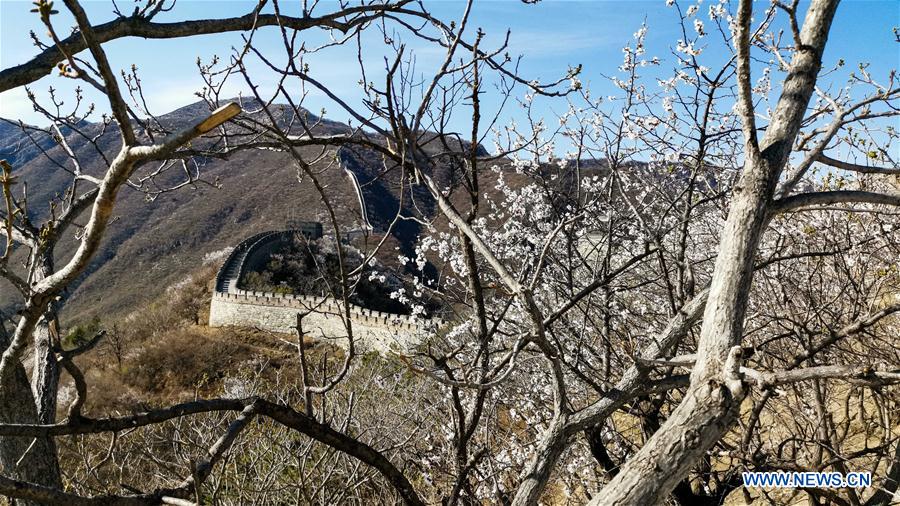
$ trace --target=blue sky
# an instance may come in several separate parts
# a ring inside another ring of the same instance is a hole
[[[663,61],[662,71],[671,69],[673,60],[670,49],[681,36],[677,14],[661,0],[627,1],[545,1],[536,5],[525,5],[516,0],[476,1],[471,27],[481,27],[487,34],[485,48],[501,39],[508,28],[512,30],[509,53],[522,56],[521,75],[544,81],[564,75],[569,66],[583,64],[582,80],[598,96],[614,92],[603,76],[613,74],[622,59],[621,49],[645,20],[649,27],[647,43],[648,56],[658,55]],[[198,57],[208,60],[214,54],[225,57],[241,42],[240,34],[232,33],[179,40],[158,40],[124,39],[109,44],[106,48],[115,69],[129,68],[133,62],[138,64],[152,113],[163,113],[198,100],[191,94],[203,85],[194,66]],[[826,65],[844,57],[848,73],[859,62],[870,62],[875,76],[886,79],[887,72],[900,64],[900,47],[890,29],[900,25],[900,3],[896,0],[843,0],[825,55]],[[0,0],[0,67],[6,68],[26,61],[37,52],[28,35],[30,29],[41,35],[45,32],[36,15],[28,12],[32,3],[20,0]],[[354,100],[360,96],[354,47],[333,49],[321,57],[310,58],[311,74],[332,87],[338,95]],[[158,21],[241,15],[250,11],[255,2],[212,0],[179,0],[173,12],[160,14]],[[0,116],[43,124],[24,98],[24,89],[0,94]],[[30,86],[41,97],[51,85],[64,97],[71,94],[75,81],[50,75]],[[426,2],[427,7],[440,17],[451,19],[460,17],[464,3],[450,0]],[[85,1],[85,5],[92,22],[103,22],[113,18],[110,1]],[[417,51],[420,72],[426,72],[439,62],[440,52],[411,42],[412,49]],[[303,105],[316,112],[324,106],[332,119],[343,120],[347,118],[323,96],[311,95]],[[264,53],[282,54],[277,29],[267,28],[257,40]],[[382,65],[383,43],[374,35],[367,41],[368,65],[377,71]],[[63,34],[72,23],[59,0],[56,28]],[[550,114],[565,107],[561,102],[545,101],[539,105],[539,112]],[[725,51],[714,42],[704,56],[719,59]],[[495,96],[487,92],[485,106],[496,106]],[[516,116],[515,107],[504,112],[504,120]],[[706,0],[700,10],[701,19],[706,19]],[[311,40],[322,40],[323,34],[310,34]],[[761,12],[769,3],[761,1],[756,10]],[[231,90],[236,93],[242,88],[236,80]],[[87,93],[89,99],[98,100],[97,94]],[[121,0],[120,6],[133,5],[127,0]],[[99,111],[106,110],[104,103],[98,102]],[[840,83],[846,74],[833,77]],[[283,2],[287,7],[300,2]],[[679,2],[685,9],[691,2]],[[262,81],[263,88],[272,81]]]

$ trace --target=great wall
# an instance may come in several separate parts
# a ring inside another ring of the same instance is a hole
[[[344,306],[334,298],[243,290],[239,285],[244,273],[264,266],[271,254],[298,233],[321,235],[321,225],[317,230],[305,227],[300,230],[273,231],[257,234],[243,241],[235,247],[217,273],[210,309],[209,325],[213,327],[230,326],[253,327],[280,333],[295,333],[298,313],[304,314],[302,321],[303,331],[308,336],[346,348],[349,342],[347,329],[343,318]],[[440,325],[436,320],[415,319],[408,316],[381,312],[350,305],[350,319],[355,346],[360,349],[383,352],[407,350],[421,342]]]

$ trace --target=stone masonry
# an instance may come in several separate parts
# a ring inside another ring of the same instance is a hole
[[[343,317],[344,306],[334,299],[312,296],[279,294],[244,290],[238,287],[238,282],[249,264],[248,259],[271,253],[279,242],[289,239],[295,231],[278,231],[258,234],[240,243],[230,255],[217,274],[215,290],[212,297],[209,321],[210,327],[233,326],[254,327],[281,333],[295,333],[297,314],[303,314],[303,331],[308,336],[346,348],[348,344],[348,328]],[[391,351],[404,352],[421,342],[439,326],[439,321],[416,319],[407,316],[375,311],[351,305],[349,322],[356,348],[364,350],[372,350],[384,353]]]

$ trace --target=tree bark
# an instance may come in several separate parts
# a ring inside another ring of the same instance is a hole
[[[28,437],[0,436],[0,475],[14,479],[41,485],[56,489],[61,489],[62,483],[55,444],[51,436]],[[29,386],[28,377],[22,364],[18,362],[15,366],[6,383],[0,386],[0,423],[32,424],[41,423],[39,419],[35,399]],[[0,324],[0,349],[5,349],[9,342],[5,328]],[[38,503],[20,502],[29,505]]]
[[[557,417],[544,433],[535,453],[529,461],[524,472],[520,478],[519,485],[511,504],[517,506],[536,503],[549,479],[555,465],[566,448],[568,440],[566,433],[567,420]]]
[[[55,300],[51,301],[41,319],[38,323],[33,335],[34,343],[33,367],[31,382],[31,387],[35,402],[40,423],[51,424],[56,422],[57,398],[60,374],[60,368],[53,350],[58,344],[58,331],[59,327]],[[52,258],[52,251],[42,253],[36,253],[35,258],[34,281],[39,281],[53,273]]]

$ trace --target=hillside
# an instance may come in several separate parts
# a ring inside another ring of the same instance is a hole
[[[289,228],[291,223],[300,220],[323,222],[328,232],[327,213],[310,179],[298,177],[298,167],[287,154],[265,150],[236,152],[227,159],[198,159],[203,181],[148,201],[145,194],[127,186],[120,194],[113,219],[100,252],[87,272],[66,295],[65,318],[81,322],[99,314],[122,314],[160,294],[163,288],[181,281],[208,256],[214,256],[259,231]],[[304,159],[318,161],[311,167],[326,190],[344,231],[363,228],[357,191],[342,166],[355,172],[364,195],[369,220],[376,233],[386,228],[399,207],[401,181],[397,175],[384,175],[379,157],[358,150],[327,148],[312,147],[299,150]],[[29,212],[35,222],[48,213],[50,201],[64,193],[71,181],[71,163],[66,160],[65,152],[47,136],[42,137],[0,120],[0,156],[10,160],[21,183],[27,184]],[[109,157],[118,147],[118,132],[113,126],[86,124],[80,136],[68,131],[65,138],[79,157],[85,174],[100,175],[105,165],[99,151]],[[176,128],[208,112],[206,104],[196,103],[159,117],[161,124]],[[390,247],[408,248],[419,232],[419,224],[409,221],[396,228]],[[402,207],[405,214],[434,212],[430,200],[418,189],[415,206],[406,198]],[[14,311],[14,292],[12,286],[0,283],[0,311]],[[325,120],[316,123],[319,133],[341,132],[350,127]],[[59,246],[57,263],[65,260],[65,252],[76,243],[72,233]],[[87,138],[97,135],[96,150]]]
[[[321,221],[327,234],[331,230],[326,209],[312,182],[287,153],[258,149],[234,152],[226,159],[198,157],[196,169],[203,180],[149,200],[146,194],[127,186],[120,192],[113,219],[101,248],[87,272],[65,294],[64,316],[68,323],[88,320],[98,315],[121,316],[161,294],[164,287],[180,282],[207,258],[220,256],[242,240],[262,231],[285,229],[298,221]],[[373,243],[388,230],[399,208],[405,217],[415,217],[446,226],[426,188],[411,184],[398,169],[385,171],[381,155],[361,148],[312,146],[297,149],[328,194],[343,233],[371,228]],[[14,122],[0,119],[0,156],[12,162],[21,189],[28,185],[28,213],[36,224],[50,211],[49,203],[65,194],[72,180],[72,165],[61,145],[32,127],[22,128]],[[78,132],[62,130],[86,174],[102,176],[106,161],[118,150],[119,138],[115,124],[82,123]],[[395,223],[380,257],[388,264],[395,264],[398,251],[413,257],[413,244],[423,231],[420,220],[405,219]],[[465,192],[457,191],[462,182],[459,167],[441,157],[433,177],[439,186],[451,189],[450,198],[465,206]],[[207,104],[199,102],[158,117],[159,123],[174,131],[209,112]],[[566,193],[575,173],[548,163],[543,183]],[[349,132],[351,127],[303,112],[316,133],[324,135]],[[655,173],[640,163],[628,167],[648,177],[676,178],[673,191],[686,182],[688,175],[683,168],[675,173]],[[481,166],[481,192],[497,198],[496,174],[488,163]],[[9,313],[16,310],[14,288],[0,279],[0,312]],[[289,108],[275,105],[270,108],[283,128],[296,129],[296,119]],[[57,263],[62,263],[77,245],[73,230],[57,248]],[[604,161],[582,160],[580,174],[584,176],[608,171]],[[515,187],[527,179],[510,168],[507,161],[499,160],[507,184]],[[244,120],[265,121],[255,102],[243,100]],[[425,145],[432,154],[460,148],[456,140],[446,145],[436,140]],[[176,183],[183,175],[178,167],[169,180]],[[356,182],[363,197],[365,213],[361,212]],[[24,264],[24,251],[15,259]]]

